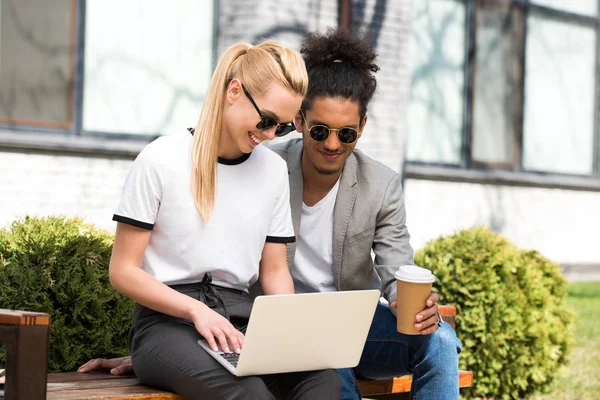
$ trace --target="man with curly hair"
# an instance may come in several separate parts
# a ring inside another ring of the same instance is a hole
[[[406,216],[400,175],[355,148],[367,122],[367,107],[378,85],[374,75],[380,68],[375,64],[376,54],[367,42],[340,30],[329,30],[324,33],[309,34],[300,47],[309,74],[309,89],[295,121],[297,129],[303,136],[271,147],[287,161],[290,185],[290,198],[296,242],[288,247],[288,260],[296,291],[300,293],[380,288],[386,301],[378,305],[359,365],[353,369],[340,369],[343,399],[358,399],[362,398],[355,378],[382,379],[413,373],[410,399],[458,399],[458,356],[462,346],[451,327],[440,319],[437,309],[438,294],[432,293],[427,301],[427,308],[415,316],[415,327],[422,335],[407,335],[397,332],[395,312],[397,305],[394,273],[400,265],[413,264],[413,251],[409,243],[409,234],[405,224]],[[129,358],[108,360],[92,360],[80,368],[82,372],[101,367],[114,369],[110,373],[120,374],[131,370]]]

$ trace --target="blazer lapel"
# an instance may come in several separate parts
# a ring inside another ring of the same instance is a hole
[[[303,145],[302,141],[300,141],[289,148],[287,160],[287,164],[289,176],[290,194],[290,203],[293,226],[294,231],[297,241],[299,234],[300,222],[303,198],[303,178],[301,166],[301,161]],[[296,243],[287,245],[288,267],[292,267],[293,260],[295,253]]]
[[[347,159],[342,173],[334,210],[333,227],[333,261],[334,283],[339,290],[344,290],[340,286],[340,279],[343,250],[343,246],[347,230],[357,193],[357,175],[357,162],[355,157],[352,153]]]

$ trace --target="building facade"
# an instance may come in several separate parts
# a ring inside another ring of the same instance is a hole
[[[600,221],[600,190],[598,147],[598,0],[567,2],[556,0],[219,0],[52,0],[0,0],[0,227],[20,216],[57,214],[84,217],[99,226],[114,230],[111,217],[132,159],[151,139],[195,124],[216,56],[230,44],[240,41],[255,43],[270,37],[296,49],[307,32],[341,24],[369,38],[379,55],[378,91],[369,110],[369,123],[358,145],[363,151],[404,174],[408,223],[415,249],[440,235],[475,225],[488,225],[522,247],[533,248],[561,264],[573,279],[599,277],[600,251],[594,244]]]

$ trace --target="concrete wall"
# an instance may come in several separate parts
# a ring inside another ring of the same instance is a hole
[[[408,179],[405,183],[406,204],[408,217],[407,224],[412,237],[412,246],[417,249],[422,247],[429,241],[443,235],[476,225],[488,226],[505,236],[518,246],[537,250],[554,261],[562,264],[587,266],[600,264],[600,247],[596,244],[600,233],[600,193],[557,189],[532,188]],[[600,274],[595,270],[595,278],[600,280]]]

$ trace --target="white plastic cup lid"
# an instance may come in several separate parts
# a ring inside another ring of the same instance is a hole
[[[403,281],[413,283],[431,283],[435,282],[435,277],[430,270],[416,266],[410,265],[404,265],[399,267],[398,271],[395,274],[395,279]]]

